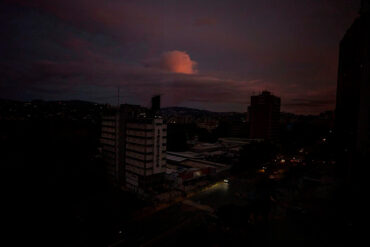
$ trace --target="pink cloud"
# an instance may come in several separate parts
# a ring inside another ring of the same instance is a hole
[[[159,58],[149,59],[144,62],[144,64],[148,67],[156,68],[157,69],[168,72],[180,74],[196,74],[197,72],[196,68],[197,64],[197,62],[193,61],[187,53],[183,51],[174,50],[172,51],[164,52]]]
[[[176,51],[171,51],[163,53],[161,57],[160,64],[161,68],[168,71],[176,73],[191,74],[197,73],[195,68],[196,64],[195,60],[194,62],[186,52],[174,50]]]

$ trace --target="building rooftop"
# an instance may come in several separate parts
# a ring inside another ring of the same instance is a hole
[[[167,152],[167,155],[171,155],[184,158],[202,158],[205,157],[201,154],[193,152]]]
[[[169,154],[169,152],[167,152],[166,159],[170,161],[177,162],[181,162],[187,160],[188,158],[178,156]]]

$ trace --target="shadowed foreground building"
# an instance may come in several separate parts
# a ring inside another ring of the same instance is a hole
[[[369,128],[370,108],[370,0],[363,0],[359,16],[348,30],[341,41],[340,46],[337,94],[335,127],[337,138],[338,150],[338,167],[346,179],[346,187],[347,193],[344,194],[347,203],[346,207],[348,214],[348,219],[356,226],[360,226],[359,221],[364,218],[364,214],[368,211],[365,201],[368,193],[368,173],[365,171],[370,163],[370,132]]]
[[[277,140],[279,136],[279,129],[280,107],[281,102],[280,98],[273,95],[267,91],[263,91],[261,95],[251,96],[251,104],[248,108],[248,113],[250,128],[250,138],[254,139]]]
[[[101,137],[102,153],[107,169],[108,177],[111,182],[116,185],[121,186],[136,192],[143,192],[152,188],[161,180],[165,171],[166,163],[165,157],[167,130],[162,118],[151,111],[145,108],[135,105],[130,105],[124,104],[118,108],[113,108],[103,116]]]
[[[356,176],[355,171],[360,169],[362,162],[369,162],[370,144],[369,120],[370,114],[370,24],[370,0],[363,0],[359,16],[348,30],[341,41],[340,46],[337,93],[336,112],[336,132],[338,137],[340,160],[342,163],[344,170],[350,174],[350,181],[352,176]]]

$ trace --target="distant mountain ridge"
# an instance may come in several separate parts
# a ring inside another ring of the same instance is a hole
[[[161,108],[161,113],[164,115],[189,115],[220,116],[232,116],[230,115],[239,116],[246,115],[246,112],[217,112],[201,109],[192,108],[186,107],[175,106],[173,107],[167,107]],[[54,100],[50,101],[37,99],[30,101],[22,101],[7,99],[0,99],[0,107],[8,106],[13,104],[18,105],[27,103],[36,104],[57,104],[76,105],[87,106],[89,105],[96,106],[100,105],[103,106],[108,104],[102,104],[94,102],[81,100]],[[281,112],[280,115],[283,118],[288,117],[290,118],[296,116],[302,116],[297,114],[286,112]],[[329,113],[333,111],[328,111],[316,115],[318,116]]]
[[[174,106],[176,107],[167,107],[161,108],[161,112],[165,114],[168,113],[177,113],[181,115],[182,114],[186,115],[194,113],[204,114],[215,115],[229,115],[233,114],[237,115],[242,114],[246,114],[242,112],[217,112],[206,110],[193,108],[185,107],[178,107]]]

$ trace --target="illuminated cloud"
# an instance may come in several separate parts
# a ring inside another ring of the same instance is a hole
[[[163,53],[160,59],[159,63],[159,67],[162,69],[170,72],[186,74],[193,74],[197,73],[195,68],[197,63],[195,61],[191,60],[190,56],[185,52],[176,50],[172,51],[171,51]]]

